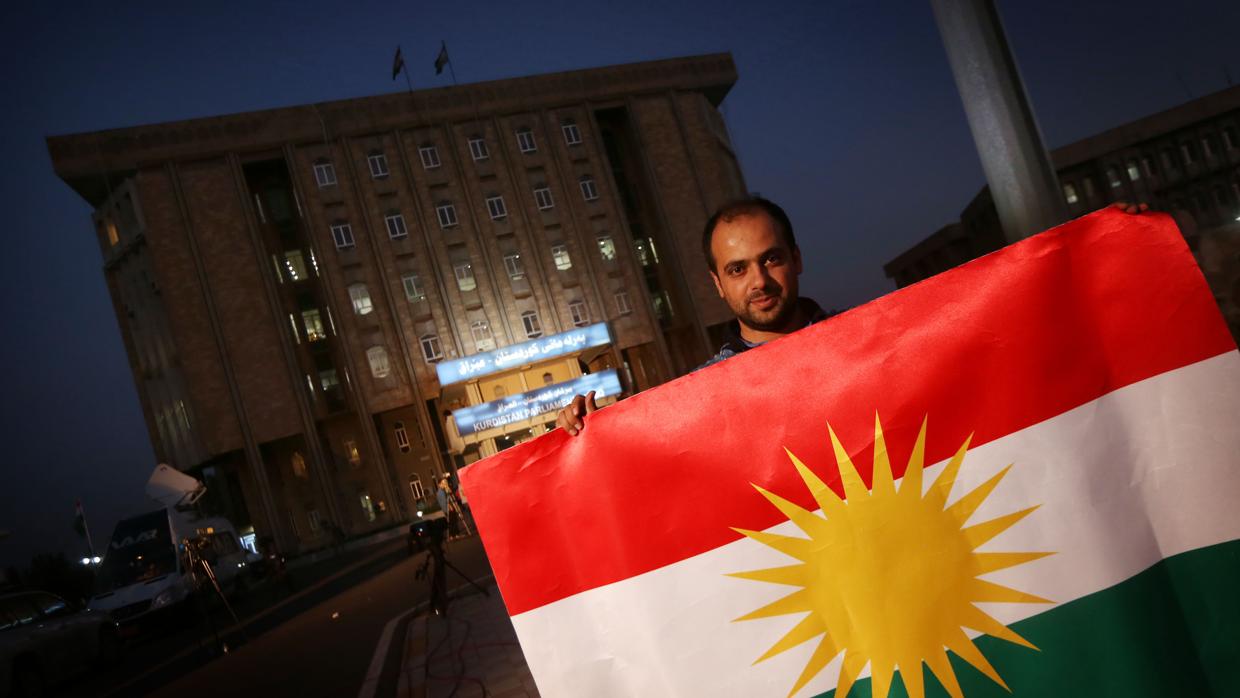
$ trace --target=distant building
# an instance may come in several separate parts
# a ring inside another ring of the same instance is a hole
[[[108,284],[157,458],[206,480],[216,505],[289,550],[318,548],[343,534],[356,534],[402,522],[432,491],[435,476],[545,432],[563,395],[592,384],[633,393],[689,371],[712,352],[710,336],[731,316],[709,282],[697,236],[712,209],[747,190],[718,107],[737,78],[731,55],[720,53],[48,138],[55,172],[91,205]]]
[[[1240,219],[1240,87],[1232,87],[1057,149],[1052,153],[1069,211],[1074,218],[1116,201],[1145,202],[1153,208],[1173,213],[1204,269],[1236,336],[1240,337],[1235,309],[1240,303],[1240,289],[1234,280],[1240,261],[1233,252],[1229,259],[1224,250],[1233,250]],[[962,213],[960,222],[945,226],[886,264],[883,271],[901,288],[1002,247],[1006,242],[988,189],[983,189]]]

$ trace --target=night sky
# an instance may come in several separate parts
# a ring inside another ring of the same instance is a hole
[[[441,39],[446,40],[458,80],[468,82],[720,51],[732,51],[740,77],[723,107],[750,188],[783,204],[794,222],[805,261],[802,290],[828,308],[854,306],[894,290],[881,264],[957,216],[984,181],[928,1],[713,2],[499,2],[311,3],[303,2],[193,3],[5,3],[3,13],[0,192],[6,216],[0,272],[5,380],[0,467],[0,528],[12,531],[0,544],[0,564],[23,564],[37,550],[83,553],[71,526],[74,500],[81,497],[98,544],[118,518],[145,510],[143,484],[155,464],[103,278],[88,206],[52,173],[45,136],[403,91],[404,80],[390,81],[391,54],[400,43],[416,88],[447,85],[431,68]],[[1233,0],[998,1],[1048,146],[1056,147],[1227,86],[1226,71],[1240,81],[1240,3]]]

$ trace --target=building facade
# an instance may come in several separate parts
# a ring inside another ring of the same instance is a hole
[[[1174,215],[1205,273],[1235,336],[1240,337],[1237,309],[1240,304],[1240,288],[1235,280],[1240,260],[1234,253],[1240,218],[1240,87],[1232,87],[1054,150],[1050,156],[1056,167],[1070,215],[1076,218],[1116,201],[1141,202]],[[883,270],[901,288],[1004,246],[1005,238],[988,189],[983,189],[961,214],[960,222],[950,223],[885,265]]]
[[[91,204],[104,270],[157,458],[206,480],[215,506],[288,551],[306,550],[403,521],[430,496],[436,476],[545,432],[565,396],[582,387],[598,387],[610,401],[685,373],[712,353],[709,336],[731,317],[710,283],[699,247],[700,228],[715,207],[747,190],[718,107],[737,78],[730,54],[713,54],[48,138],[56,174]]]

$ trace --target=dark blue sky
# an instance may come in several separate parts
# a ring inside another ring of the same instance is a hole
[[[0,467],[0,528],[13,531],[0,545],[0,564],[23,562],[37,549],[77,551],[71,524],[74,498],[83,498],[97,538],[105,538],[118,517],[142,510],[144,480],[154,464],[102,273],[86,205],[52,174],[44,136],[383,93],[405,87],[388,79],[393,49],[401,43],[416,87],[443,86],[430,67],[441,38],[447,41],[458,78],[464,82],[718,51],[732,51],[741,77],[723,106],[751,188],[787,206],[807,261],[802,290],[830,308],[860,304],[894,289],[881,272],[882,263],[955,217],[984,182],[927,0],[786,2],[492,2],[318,3],[302,2],[199,3],[4,3],[2,34],[0,203],[6,216],[0,270],[5,380]],[[1225,86],[1225,67],[1240,81],[1240,2],[1229,0],[1154,2],[1147,0],[999,0],[1001,12],[1047,141],[1052,148]]]

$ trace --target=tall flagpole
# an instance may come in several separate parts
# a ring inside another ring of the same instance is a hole
[[[454,86],[458,86],[457,78],[456,78],[453,65],[450,56],[446,49],[446,42],[441,39],[441,49],[446,59],[445,61],[449,69],[450,76]]]
[[[95,557],[95,551],[87,522],[80,499],[76,501],[76,512],[81,522],[83,531],[88,545],[88,549],[92,558]]]

